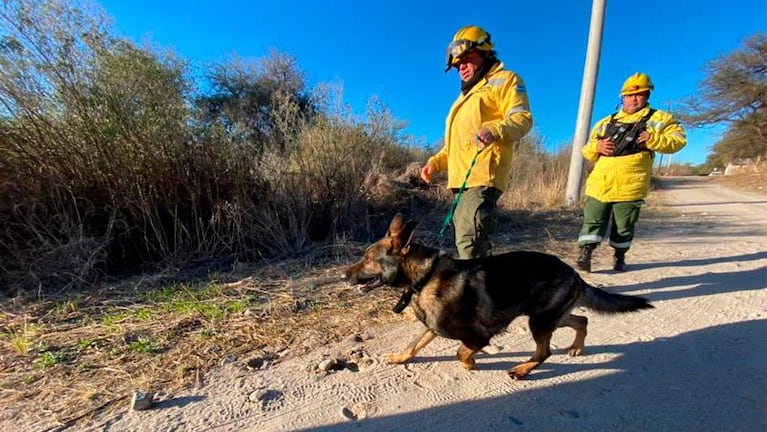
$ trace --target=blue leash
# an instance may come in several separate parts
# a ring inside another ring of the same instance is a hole
[[[439,238],[442,239],[444,238],[444,234],[446,230],[452,221],[454,212],[461,197],[466,188],[467,182],[472,170],[476,163],[477,159],[479,155],[486,147],[482,148],[483,149],[478,149],[475,155],[472,160],[469,168],[466,174],[464,181],[454,199],[450,210],[445,219],[442,225],[441,229],[439,233]]]

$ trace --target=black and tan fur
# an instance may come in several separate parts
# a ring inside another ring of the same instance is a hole
[[[550,340],[556,328],[566,326],[575,330],[575,339],[567,351],[570,356],[582,355],[587,329],[587,318],[569,313],[574,307],[581,306],[608,314],[630,312],[653,307],[645,298],[609,293],[586,283],[574,269],[553,255],[535,252],[513,252],[470,260],[458,260],[442,254],[436,249],[414,243],[412,239],[416,223],[396,214],[385,237],[368,247],[362,260],[348,268],[345,275],[350,282],[363,284],[359,290],[366,292],[380,285],[406,286],[399,309],[403,308],[413,295],[411,305],[418,319],[428,328],[401,353],[388,355],[386,359],[389,364],[405,364],[437,336],[461,340],[457,356],[464,369],[472,370],[475,364],[474,355],[488,345],[491,338],[500,333],[518,316],[527,314],[536,349],[531,358],[507,371],[514,378],[523,378],[550,356]]]

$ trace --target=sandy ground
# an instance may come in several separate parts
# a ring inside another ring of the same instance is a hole
[[[628,259],[630,271],[621,274],[610,270],[610,248],[602,247],[597,252],[593,272],[584,278],[613,292],[647,296],[657,309],[628,315],[606,316],[585,312],[590,319],[585,356],[570,358],[563,353],[573,337],[570,329],[560,329],[553,339],[554,355],[526,380],[512,381],[504,371],[530,356],[534,346],[522,318],[492,342],[502,348],[498,353],[477,355],[477,370],[465,372],[454,358],[457,342],[437,338],[413,363],[403,366],[385,365],[382,360],[384,354],[401,350],[422,328],[405,315],[399,324],[372,329],[364,337],[329,346],[263,370],[246,370],[236,361],[209,373],[201,387],[162,397],[151,411],[124,411],[109,418],[94,419],[85,430],[122,431],[159,431],[416,430],[425,431],[462,430],[565,431],[767,431],[767,196],[732,191],[704,178],[666,178],[650,200],[663,201],[674,214],[668,217],[644,219]],[[325,358],[355,351],[372,359],[372,363],[319,375],[310,369]]]

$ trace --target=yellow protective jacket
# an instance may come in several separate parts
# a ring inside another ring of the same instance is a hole
[[[467,183],[466,187],[489,186],[504,190],[508,182],[514,143],[524,136],[531,128],[533,122],[524,81],[514,73],[504,68],[503,63],[499,62],[491,68],[484,78],[465,94],[461,93],[453,104],[446,119],[444,147],[426,162],[433,165],[436,171],[448,170],[448,188],[460,188],[477,152],[476,132],[486,126],[498,139],[479,154]]]
[[[589,141],[582,149],[583,158],[596,164],[587,179],[585,194],[602,202],[623,202],[640,200],[647,196],[652,171],[653,153],[648,151],[641,151],[637,153],[623,156],[602,156],[597,151],[597,142],[603,137],[611,116],[608,116],[598,122],[593,128]],[[656,110],[647,122],[646,129],[650,134],[650,138],[645,144],[647,149],[656,152],[671,154],[681,150],[686,144],[686,133],[682,126],[667,112]],[[650,108],[647,106],[635,113],[629,115],[621,110],[615,115],[615,119],[623,123],[635,123],[647,115]]]

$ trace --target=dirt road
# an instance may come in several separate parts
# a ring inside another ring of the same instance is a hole
[[[502,347],[499,353],[478,355],[476,371],[465,372],[454,358],[457,342],[439,339],[427,347],[417,361],[405,366],[390,366],[380,361],[384,354],[402,349],[421,329],[405,317],[400,324],[373,330],[364,341],[350,340],[277,365],[265,371],[247,371],[234,364],[221,366],[202,388],[175,395],[148,412],[126,412],[91,425],[92,430],[127,431],[175,431],[398,430],[441,431],[445,430],[580,431],[767,431],[767,196],[746,194],[726,189],[705,178],[665,178],[650,200],[663,203],[675,214],[643,218],[638,238],[629,255],[630,272],[616,273],[610,270],[610,251],[604,246],[597,251],[593,273],[586,275],[588,281],[614,292],[647,296],[657,309],[629,315],[603,316],[587,312],[591,324],[584,357],[571,358],[562,353],[573,335],[565,328],[554,335],[554,355],[525,381],[512,381],[504,371],[530,356],[534,345],[521,319],[492,342]],[[321,377],[306,369],[328,355],[353,350],[366,353],[373,363],[355,370],[343,369]]]

